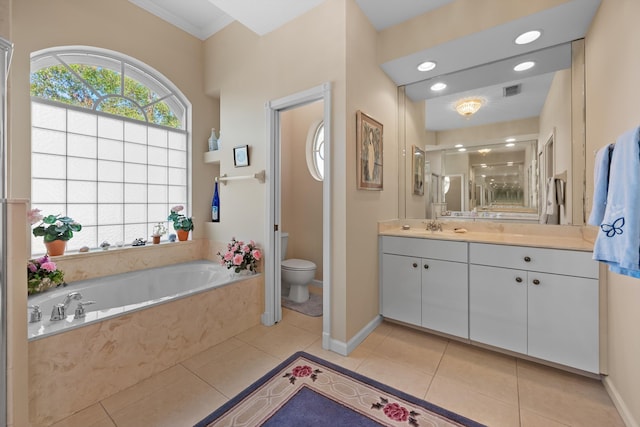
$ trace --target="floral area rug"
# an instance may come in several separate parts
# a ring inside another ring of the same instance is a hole
[[[231,400],[198,423],[195,427],[224,426],[247,427],[251,426],[282,427],[289,426],[320,427],[363,427],[386,426],[431,427],[457,426],[482,427],[481,424],[353,372],[303,352],[297,352]]]

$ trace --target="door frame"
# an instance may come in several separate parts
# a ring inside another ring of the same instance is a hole
[[[265,264],[265,310],[262,316],[262,324],[269,326],[282,320],[281,295],[281,273],[280,269],[281,255],[281,166],[280,113],[298,107],[317,101],[323,101],[325,137],[324,149],[325,153],[323,191],[323,321],[322,346],[326,349],[330,348],[331,319],[330,315],[331,287],[331,189],[331,147],[332,137],[331,114],[331,83],[327,82],[307,90],[267,102],[265,106],[267,118],[267,139],[269,143],[269,154],[266,171],[268,178],[266,232],[267,256]]]

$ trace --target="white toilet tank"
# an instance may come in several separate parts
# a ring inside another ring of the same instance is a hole
[[[288,233],[286,232],[281,232],[281,261],[286,259],[286,255],[288,239]]]

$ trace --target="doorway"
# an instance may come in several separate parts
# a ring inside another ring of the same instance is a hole
[[[283,207],[282,202],[283,181],[282,170],[283,153],[281,141],[282,131],[282,113],[319,101],[323,102],[324,144],[324,156],[322,190],[322,278],[323,321],[322,346],[327,350],[330,346],[330,324],[331,266],[330,262],[331,234],[330,211],[331,213],[330,192],[331,174],[330,176],[331,118],[330,109],[331,103],[330,92],[331,86],[329,82],[306,91],[268,102],[266,106],[269,144],[269,159],[266,172],[269,178],[266,243],[268,255],[265,265],[265,311],[262,317],[262,324],[272,325],[282,320],[281,295],[281,261],[282,249],[281,244]]]

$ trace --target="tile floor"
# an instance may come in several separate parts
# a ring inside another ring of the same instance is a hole
[[[348,358],[321,349],[322,318],[312,318],[284,309],[282,322],[272,327],[257,326],[234,337],[72,416],[54,425],[58,427],[112,427],[191,426],[296,351],[303,350],[490,426],[525,427],[593,426],[624,427],[623,423],[601,383],[597,381],[442,338],[384,321]]]

